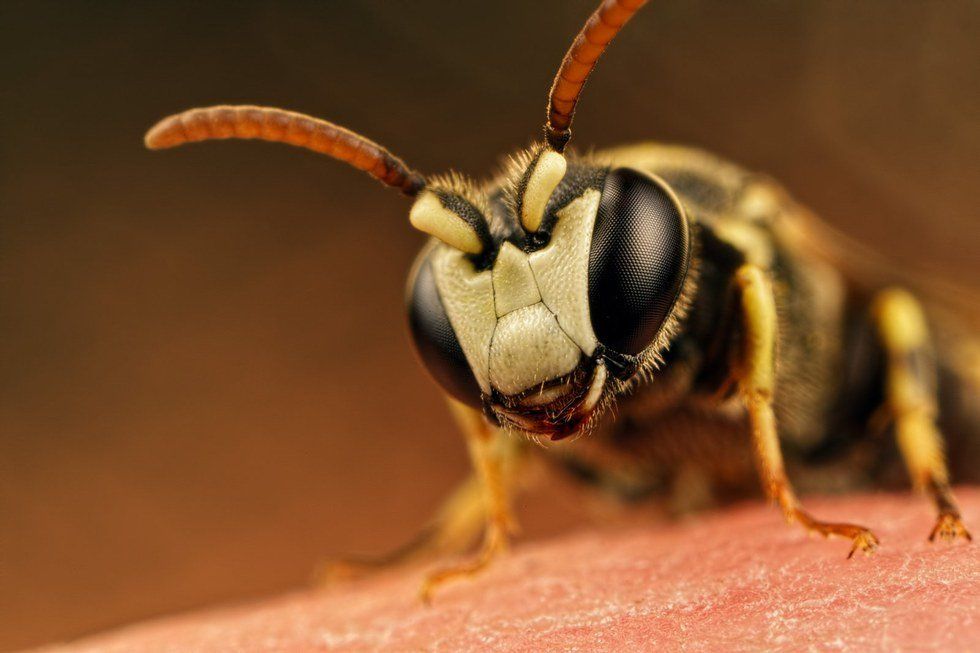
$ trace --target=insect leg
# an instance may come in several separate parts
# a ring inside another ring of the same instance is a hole
[[[764,271],[754,265],[744,265],[736,273],[735,281],[740,292],[740,307],[743,341],[736,374],[740,392],[748,414],[758,469],[763,487],[768,497],[777,503],[789,522],[797,522],[809,531],[826,536],[842,536],[853,540],[849,557],[856,551],[872,552],[877,546],[879,539],[869,530],[861,526],[844,523],[833,523],[817,520],[805,511],[797,498],[785,472],[773,407],[773,401],[778,324],[775,301],[769,278]]]
[[[353,556],[327,561],[319,566],[314,575],[314,582],[324,585],[369,574],[389,568],[414,562],[463,553],[469,549],[485,529],[490,516],[486,485],[479,471],[475,471],[446,498],[433,518],[414,538],[394,550],[378,556]],[[501,483],[509,487],[516,476],[516,467],[524,460],[517,439],[508,439],[501,446]],[[482,427],[482,418],[477,413],[472,421],[470,410],[450,400],[450,407],[464,429]]]
[[[315,572],[315,581],[319,584],[329,584],[335,581],[361,576],[388,568],[445,555],[457,554],[466,551],[478,537],[486,521],[486,505],[481,481],[474,473],[454,490],[444,502],[432,520],[411,540],[394,550],[375,557],[349,557],[327,561]]]
[[[514,469],[519,457],[519,442],[502,431],[489,425],[480,412],[450,400],[450,406],[464,433],[483,496],[485,530],[482,544],[474,559],[434,570],[427,575],[420,588],[420,596],[424,602],[429,602],[435,589],[453,579],[474,575],[486,567],[496,556],[507,548],[509,536],[517,532],[517,524],[511,512],[510,491],[514,481]]]
[[[942,436],[935,421],[937,411],[935,362],[931,352],[928,326],[920,303],[909,293],[900,289],[888,289],[878,294],[871,306],[879,337],[886,354],[886,411],[893,422],[898,445],[915,488],[930,493],[938,511],[937,521],[929,537],[930,542],[936,538],[951,541],[959,537],[973,539],[964,526],[955,500],[950,489]]]

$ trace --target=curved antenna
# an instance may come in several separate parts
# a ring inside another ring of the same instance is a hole
[[[256,139],[293,145],[321,153],[345,162],[367,173],[384,184],[399,189],[408,196],[415,197],[426,183],[422,175],[412,170],[401,160],[373,141],[327,121],[283,109],[245,105],[239,106],[221,106],[192,109],[163,119],[148,131],[144,140],[149,149],[165,149],[191,142],[218,139]]]
[[[571,137],[570,127],[576,106],[586,81],[605,49],[622,28],[642,6],[646,4],[647,0],[604,0],[587,21],[566,53],[552,86],[549,98],[548,118],[545,128],[546,138],[551,148],[561,153]]]

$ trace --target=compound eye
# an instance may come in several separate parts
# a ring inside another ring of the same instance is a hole
[[[592,325],[597,338],[605,346],[618,353],[636,355],[650,345],[673,308],[686,276],[690,259],[690,238],[688,224],[683,209],[663,182],[632,169],[620,168],[611,170],[606,177],[593,233],[589,262],[589,301]]]
[[[459,401],[476,408],[482,405],[479,386],[471,370],[440,298],[430,260],[426,258],[419,267],[412,283],[409,298],[409,324],[413,342],[419,357],[430,374],[446,392]]]

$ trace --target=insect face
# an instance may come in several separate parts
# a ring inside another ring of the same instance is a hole
[[[688,221],[679,202],[662,181],[631,169],[612,169],[585,163],[566,164],[563,156],[547,149],[540,154],[520,157],[508,180],[487,192],[458,178],[433,182],[412,207],[412,222],[436,236],[436,241],[422,252],[409,288],[410,324],[416,348],[429,371],[449,394],[469,405],[480,406],[496,422],[533,434],[559,439],[580,432],[661,352],[677,318],[677,302],[688,273],[691,253]]]
[[[251,106],[219,106],[191,110],[163,119],[146,134],[146,146],[159,150],[197,141],[232,138],[257,139],[308,148],[345,162],[415,200],[409,216],[411,224],[434,238],[418,262],[410,287],[409,311],[414,343],[427,368],[448,393],[468,405],[482,406],[489,419],[534,434],[561,438],[581,431],[636,377],[657,360],[682,312],[679,301],[691,258],[687,220],[681,205],[663,182],[632,169],[611,169],[586,161],[569,163],[563,153],[571,135],[572,118],[585,81],[605,48],[646,0],[606,0],[590,19],[562,62],[550,93],[545,134],[546,144],[517,157],[505,182],[480,187],[456,175],[426,178],[380,145],[337,124],[281,109]]]

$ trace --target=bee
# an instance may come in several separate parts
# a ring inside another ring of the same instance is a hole
[[[579,156],[568,150],[573,116],[587,79],[610,42],[646,0],[605,0],[589,18],[566,53],[551,88],[543,140],[511,157],[506,169],[483,183],[457,174],[423,176],[379,144],[330,122],[275,108],[225,105],[191,110],[162,119],[145,137],[151,150],[211,139],[257,139],[303,147],[348,163],[413,199],[408,222],[430,237],[414,265],[408,285],[408,319],[415,348],[425,367],[444,392],[470,452],[474,470],[417,540],[387,558],[387,563],[423,554],[462,553],[483,534],[475,556],[435,570],[422,583],[423,598],[448,580],[480,572],[505,548],[516,527],[510,502],[526,479],[527,460],[542,458],[580,481],[624,500],[689,492],[695,486],[727,498],[751,491],[755,476],[788,521],[807,531],[849,539],[850,553],[874,551],[880,540],[865,526],[820,519],[803,508],[786,469],[804,481],[823,469],[841,488],[888,480],[903,461],[913,486],[930,496],[938,515],[928,539],[971,540],[951,491],[945,448],[956,447],[954,461],[977,449],[976,395],[980,386],[980,347],[969,344],[969,328],[936,330],[941,312],[919,299],[916,285],[818,221],[772,180],[695,148],[647,143]],[[945,444],[944,431],[958,436]]]

